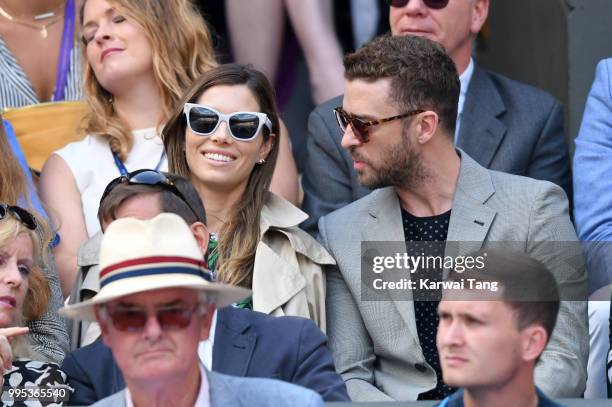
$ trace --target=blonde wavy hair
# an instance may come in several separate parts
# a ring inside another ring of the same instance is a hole
[[[206,23],[190,0],[108,0],[109,4],[114,7],[127,18],[142,28],[152,47],[154,74],[163,106],[161,124],[165,123],[184,91],[197,78],[209,69],[217,65],[212,44],[212,38]],[[87,133],[102,136],[108,140],[112,151],[118,154],[125,161],[133,143],[131,130],[125,122],[119,118],[110,102],[112,95],[101,86],[86,58],[84,58],[84,86],[86,98],[90,111],[85,128]],[[83,23],[83,12],[87,0],[85,0],[80,12],[81,26]],[[86,44],[82,41],[83,55],[86,55]]]

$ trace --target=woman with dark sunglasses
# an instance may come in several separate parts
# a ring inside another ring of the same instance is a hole
[[[219,257],[217,263],[208,266],[216,269],[217,279],[223,282],[252,289],[254,296],[238,305],[273,315],[296,315],[313,319],[321,328],[325,330],[324,279],[321,265],[333,263],[333,259],[316,241],[297,227],[307,216],[287,201],[268,191],[279,150],[278,136],[280,123],[272,88],[262,72],[240,65],[232,64],[218,67],[208,71],[192,85],[183,98],[182,103],[167,123],[162,134],[171,172],[190,178],[205,204],[208,217],[208,226],[217,240]]]
[[[88,58],[84,74],[84,89],[91,113],[85,126],[88,134],[82,141],[69,144],[50,157],[43,169],[41,180],[41,196],[51,211],[63,241],[54,252],[60,274],[64,296],[68,296],[74,283],[77,269],[77,253],[80,246],[100,230],[96,217],[99,201],[106,184],[118,176],[143,168],[166,171],[167,163],[159,133],[186,88],[197,78],[216,65],[211,36],[202,18],[189,0],[85,0],[81,12],[83,54]],[[292,160],[288,147],[286,155]],[[293,180],[297,186],[297,174]]]
[[[66,376],[56,364],[52,363],[40,353],[35,351],[30,341],[29,329],[25,326],[28,322],[36,320],[46,312],[51,294],[47,280],[42,271],[44,267],[45,251],[49,242],[34,215],[22,208],[0,203],[0,370],[3,374],[3,401],[24,400],[29,397],[46,405],[54,400],[59,401],[68,400],[69,393]]]

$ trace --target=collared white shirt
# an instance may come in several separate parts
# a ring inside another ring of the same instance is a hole
[[[214,340],[215,333],[216,329],[217,317],[217,310],[215,309],[211,322],[211,326],[208,339],[200,342],[198,348],[198,354],[201,362],[208,370],[212,370],[212,356]]]
[[[454,140],[457,145],[459,130],[460,130],[461,118],[464,106],[466,94],[471,80],[474,69],[474,64],[472,58],[470,58],[470,62],[464,72],[459,76],[460,82],[460,91],[458,103],[458,107]]]
[[[207,374],[205,369],[202,364],[199,365],[201,378],[199,393],[195,402],[194,407],[210,407],[210,400],[209,385],[207,379]],[[125,397],[126,407],[134,407],[129,388],[126,388],[125,393]]]

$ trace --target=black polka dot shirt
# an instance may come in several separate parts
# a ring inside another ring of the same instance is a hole
[[[418,400],[438,400],[444,398],[455,390],[442,382],[442,374],[436,344],[436,336],[438,323],[437,308],[441,292],[433,290],[413,290],[413,291],[416,323],[419,340],[426,362],[435,370],[437,377],[437,386],[433,389],[419,395]],[[428,244],[427,242],[445,242],[447,238],[448,228],[450,217],[450,211],[440,215],[429,217],[416,217],[402,209],[402,215],[404,234],[407,245],[407,251],[409,255],[444,256],[444,244]],[[442,280],[442,269],[421,269],[412,274],[412,279],[428,278],[432,281]],[[424,242],[417,245],[410,245],[409,242]]]

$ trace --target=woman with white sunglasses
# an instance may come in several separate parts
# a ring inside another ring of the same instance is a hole
[[[261,72],[241,65],[232,64],[213,68],[196,81],[183,98],[183,106],[176,110],[166,125],[162,134],[171,172],[190,178],[205,204],[209,227],[218,246],[209,249],[209,267],[215,270],[218,280],[231,284],[251,288],[254,296],[239,306],[274,315],[293,315],[311,318],[324,330],[325,326],[325,283],[321,266],[335,263],[330,255],[312,238],[297,227],[308,216],[281,197],[268,191],[279,150],[279,119],[272,89],[267,79]],[[213,256],[216,249],[219,257]]]

